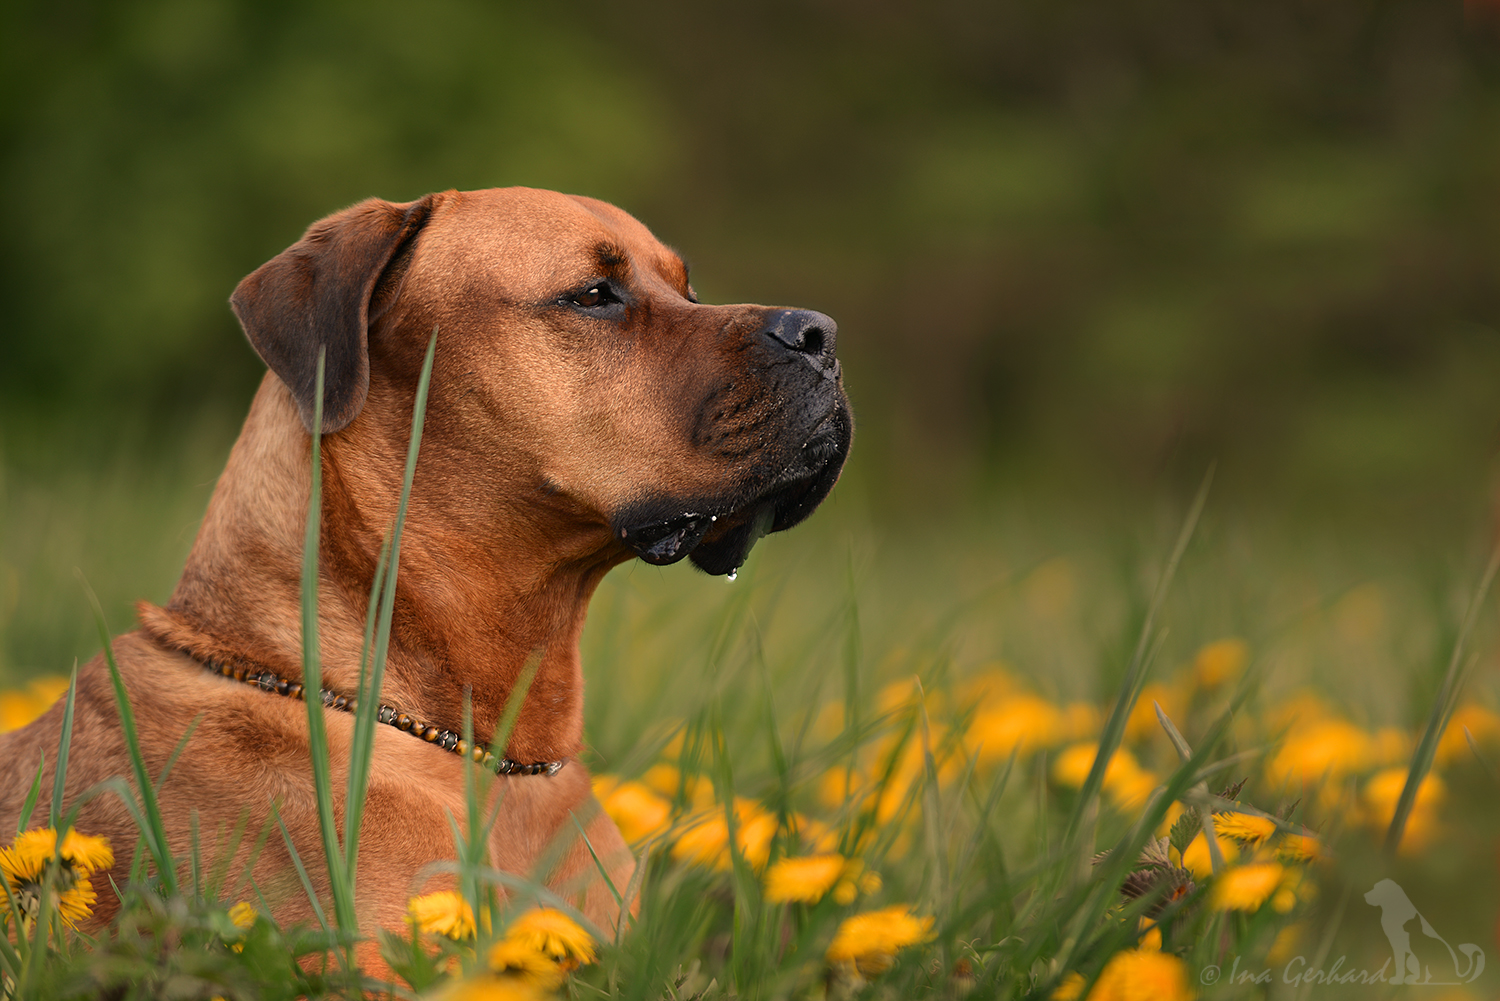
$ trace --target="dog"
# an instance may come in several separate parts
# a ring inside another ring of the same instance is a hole
[[[359,845],[356,901],[362,932],[401,927],[408,896],[421,890],[434,863],[456,858],[450,818],[464,819],[466,758],[495,770],[490,864],[522,876],[555,858],[546,882],[604,930],[622,918],[601,870],[623,891],[636,863],[613,822],[599,810],[581,762],[583,689],[578,643],[590,597],[608,570],[635,557],[660,566],[686,558],[711,575],[733,574],[759,537],[803,521],[835,485],[854,433],[830,317],[809,310],[699,303],[682,259],[623,210],[589,198],[516,188],[431,194],[408,204],[369,199],[314,223],[300,240],[242,280],[230,302],[251,344],[269,367],[217,486],[179,582],[166,606],[138,605],[139,627],[111,643],[137,722],[140,750],[154,782],[187,736],[158,797],[171,853],[188,859],[196,830],[238,870],[250,861],[250,836],[237,847],[224,831],[264,829],[275,809],[322,900],[328,897],[310,759],[307,708],[297,697],[323,700],[339,828],[354,720],[348,708],[357,690],[370,593],[383,543],[395,520],[419,376],[433,331],[436,344],[423,432],[402,542],[388,660]],[[132,770],[103,654],[79,670],[65,805],[99,782]],[[309,500],[318,357],[325,358],[318,588],[323,693],[302,692],[301,561]],[[0,736],[0,830],[13,830],[40,760],[48,790],[64,714],[61,702],[30,726]],[[105,793],[83,803],[75,827],[115,846],[115,869],[94,875],[100,923],[119,907],[108,878],[123,883],[138,830],[120,797]],[[282,923],[312,920],[313,912],[282,836],[274,832],[253,864],[253,880]],[[467,699],[475,735],[492,734],[528,662],[536,670],[504,748],[473,747],[460,738]]]

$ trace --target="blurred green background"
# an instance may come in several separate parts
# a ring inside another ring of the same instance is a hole
[[[1066,550],[1074,526],[1137,526],[1159,544],[1210,462],[1218,463],[1213,515],[1225,532],[1294,553],[1306,538],[1339,555],[1330,593],[1413,558],[1463,565],[1486,532],[1500,412],[1500,87],[1495,20],[1452,3],[1184,0],[703,4],[287,2],[53,0],[0,7],[0,173],[7,198],[0,284],[0,679],[63,669],[98,646],[74,568],[99,590],[114,630],[127,626],[131,599],[165,600],[261,370],[225,303],[235,283],[325,213],[371,194],[404,201],[434,189],[523,184],[591,194],[621,204],[686,254],[704,300],[791,303],[832,313],[860,428],[849,472],[824,521],[922,555],[1004,515],[1015,548],[965,563],[1018,564]]]

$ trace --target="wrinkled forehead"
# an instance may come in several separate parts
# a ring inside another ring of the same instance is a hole
[[[498,283],[509,297],[538,300],[588,281],[610,276],[620,280],[661,281],[683,293],[687,287],[686,268],[678,255],[655,238],[644,225],[620,209],[594,199],[526,188],[512,188],[455,193],[442,205],[421,240],[420,265],[441,269],[452,275],[484,276]]]

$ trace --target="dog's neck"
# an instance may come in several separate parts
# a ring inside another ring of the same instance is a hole
[[[624,557],[601,546],[600,527],[516,507],[504,489],[423,488],[453,466],[440,430],[429,422],[401,542],[400,564],[382,700],[443,728],[460,729],[465,699],[471,699],[474,733],[483,740],[492,733],[529,660],[538,660],[535,674],[505,750],[518,762],[557,760],[577,754],[582,737],[582,682],[578,645],[588,601],[603,574]],[[310,490],[310,441],[284,385],[267,375],[217,488],[177,588],[165,610],[142,607],[142,621],[148,632],[203,659],[242,658],[288,678],[301,678],[300,565]],[[408,436],[409,406],[378,398],[385,388],[373,384],[365,416],[323,441],[323,489],[319,613],[324,688],[355,694],[371,587],[381,548],[395,521]],[[362,418],[377,414],[397,414],[389,422]]]

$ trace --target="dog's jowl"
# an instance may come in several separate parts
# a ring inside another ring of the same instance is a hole
[[[259,832],[275,808],[304,860],[321,854],[304,699],[322,699],[337,789],[344,789],[368,599],[382,544],[395,519],[418,379],[432,331],[438,336],[421,447],[403,539],[390,648],[360,841],[358,907],[364,928],[396,927],[430,863],[454,857],[449,816],[463,817],[466,760],[499,773],[491,859],[501,870],[530,874],[558,838],[568,842],[547,879],[605,929],[617,907],[572,819],[577,818],[616,886],[626,885],[633,861],[617,830],[591,799],[588,774],[580,763],[583,691],[577,644],[589,598],[607,570],[636,556],[659,565],[687,558],[709,574],[733,574],[760,535],[796,525],[829,493],[847,455],[853,430],[829,317],[810,310],[698,303],[682,260],[625,212],[594,200],[528,189],[436,193],[406,205],[371,199],[328,217],[241,282],[230,303],[268,371],[217,487],[179,583],[165,607],[140,605],[140,626],[111,644],[138,720],[140,748],[153,778],[194,727],[159,796],[171,852],[188,858],[195,826],[206,845],[244,823]],[[103,657],[80,670],[66,800],[131,768]],[[323,693],[302,691],[300,591],[318,355],[325,354],[319,590]],[[41,757],[48,789],[63,716],[59,705],[29,727],[0,737],[0,829],[13,829]],[[119,797],[107,792],[83,804],[76,827],[116,845],[117,870],[95,875],[100,918],[107,917],[139,833]],[[284,922],[313,918],[283,837],[268,838],[252,876]],[[540,663],[504,747],[469,746],[461,738],[466,697],[476,734],[491,734],[527,662]],[[232,850],[247,863],[253,834]]]

